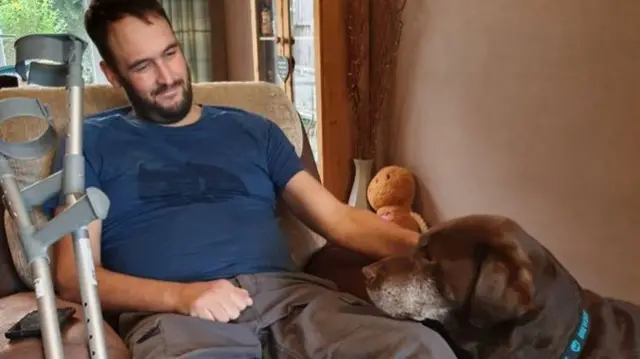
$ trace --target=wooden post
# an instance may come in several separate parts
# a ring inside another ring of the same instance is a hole
[[[319,165],[321,178],[324,186],[339,199],[346,202],[350,189],[353,172],[352,158],[354,157],[353,145],[353,134],[349,96],[347,85],[348,67],[348,43],[345,18],[346,14],[346,0],[315,0],[315,17],[314,22],[316,37],[316,78],[319,126],[318,136],[319,140],[318,150],[320,155]]]

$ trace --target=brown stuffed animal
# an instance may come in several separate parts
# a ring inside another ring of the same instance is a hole
[[[372,208],[376,211],[382,207],[387,206],[398,206],[410,209],[413,203],[415,194],[415,182],[412,172],[405,168],[398,166],[388,166],[381,169],[373,178],[368,186],[367,195],[368,200]]]
[[[367,191],[367,197],[370,205],[377,214],[385,220],[390,221],[403,227],[418,232],[423,232],[428,228],[420,215],[412,211],[412,207],[415,195],[415,182],[413,174],[410,170],[399,166],[388,166],[383,168],[374,176],[369,185]]]

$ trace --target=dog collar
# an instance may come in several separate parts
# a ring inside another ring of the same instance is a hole
[[[590,314],[585,310],[581,310],[580,321],[570,342],[564,353],[561,357],[561,359],[575,359],[579,358],[581,354],[584,349],[586,342],[590,329]]]

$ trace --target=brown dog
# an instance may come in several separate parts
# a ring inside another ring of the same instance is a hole
[[[454,342],[474,358],[545,359],[617,359],[640,358],[640,309],[632,303],[602,297],[581,287],[551,253],[522,229],[515,221],[501,216],[471,215],[446,222],[433,228],[423,235],[416,251],[410,254],[386,258],[363,268],[367,291],[374,305],[392,317],[420,321],[432,320],[441,323]]]

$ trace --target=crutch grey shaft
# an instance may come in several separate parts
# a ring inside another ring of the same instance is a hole
[[[65,153],[62,170],[24,188],[20,189],[6,158],[21,160],[38,158],[45,155],[58,143],[53,124],[45,110],[38,100],[33,99],[13,98],[0,104],[0,123],[10,117],[23,116],[34,116],[44,118],[48,126],[44,134],[36,139],[25,143],[12,143],[0,142],[0,179],[7,208],[18,227],[22,246],[33,273],[35,291],[41,319],[41,332],[46,359],[63,359],[62,344],[55,303],[55,296],[48,255],[49,248],[67,234],[72,236],[86,329],[86,336],[90,358],[107,359],[107,354],[101,307],[99,299],[87,227],[89,223],[106,218],[110,202],[106,195],[97,188],[85,188],[84,177],[84,159],[82,154],[83,86],[81,58],[87,43],[74,35],[29,35],[16,40],[16,70],[25,81],[43,86],[66,86],[69,96],[69,110],[70,116],[65,147],[56,149]],[[29,212],[53,196],[63,197],[67,208],[37,230],[31,221]]]
[[[70,108],[69,135],[66,144],[66,152],[64,163],[63,191],[65,195],[67,206],[73,205],[85,192],[84,160],[82,148],[83,140],[82,134],[83,112],[83,82],[81,61],[84,44],[74,41],[74,48],[69,67],[68,84],[68,89]],[[107,358],[102,313],[95,274],[95,266],[90,245],[90,239],[87,225],[83,225],[72,232],[73,246],[81,296],[83,305],[88,343],[91,357],[98,359]]]
[[[39,117],[47,123],[47,130],[37,140],[21,143],[0,141],[0,184],[5,207],[18,229],[23,251],[32,271],[34,290],[42,323],[41,335],[46,358],[63,358],[60,330],[58,326],[54,292],[49,266],[48,249],[62,237],[79,227],[95,220],[105,218],[108,211],[109,200],[99,189],[88,188],[85,195],[38,230],[31,221],[30,212],[49,198],[60,193],[62,186],[62,172],[57,172],[42,180],[21,189],[7,159],[26,160],[42,157],[55,146],[57,136],[47,118],[47,114],[37,100],[25,98],[10,98],[0,102],[0,124],[12,118],[24,116]]]
[[[0,141],[0,181],[5,207],[18,229],[23,251],[31,269],[36,300],[42,323],[41,335],[43,339],[43,346],[47,358],[63,358],[60,330],[57,326],[57,316],[54,296],[52,283],[49,268],[49,260],[46,247],[41,245],[33,239],[37,231],[30,218],[30,210],[32,206],[40,202],[44,196],[50,196],[60,188],[50,188],[49,194],[32,192],[36,194],[29,202],[24,200],[20,188],[11,168],[8,158],[18,159],[28,159],[41,157],[55,145],[56,135],[51,126],[47,126],[47,130],[35,140],[22,143],[11,143]],[[0,124],[15,117],[26,116],[35,117],[47,121],[47,117],[43,108],[36,100],[24,98],[10,98],[0,102]]]
[[[61,334],[58,326],[55,299],[55,295],[48,295],[54,291],[49,269],[50,264],[47,256],[46,249],[37,250],[33,242],[33,236],[35,232],[35,226],[31,223],[28,209],[23,202],[18,184],[5,157],[0,157],[0,178],[6,207],[17,226],[23,244],[32,274],[34,290],[38,308],[43,325],[41,332],[44,350],[47,358],[64,358],[61,343]],[[25,241],[32,241],[28,247],[24,245]]]

